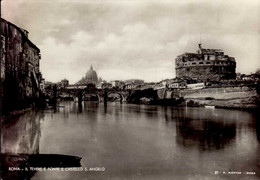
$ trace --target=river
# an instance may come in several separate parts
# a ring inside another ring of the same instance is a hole
[[[60,179],[64,180],[79,179],[208,179],[237,178],[244,177],[250,179],[260,179],[260,120],[257,114],[243,111],[219,109],[209,109],[197,107],[167,107],[146,105],[124,104],[117,102],[108,103],[105,107],[104,103],[90,102],[84,102],[81,109],[73,102],[61,102],[59,108],[40,111],[31,111],[15,119],[10,124],[2,126],[1,138],[2,142],[2,153],[43,154],[58,154],[73,155],[82,157],[81,164],[84,169],[75,172],[71,170],[65,171],[58,170],[50,171],[37,171],[30,179],[37,180],[53,180]]]

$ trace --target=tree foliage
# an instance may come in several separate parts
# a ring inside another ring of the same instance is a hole
[[[255,73],[256,75],[260,75],[260,68],[258,68]]]

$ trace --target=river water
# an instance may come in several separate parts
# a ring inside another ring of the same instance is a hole
[[[13,120],[11,124],[3,126],[1,135],[2,145],[1,153],[50,154],[58,154],[73,155],[82,157],[81,164],[84,171],[37,171],[31,178],[35,180],[76,179],[215,179],[230,178],[234,179],[241,178],[256,179],[260,178],[260,132],[259,117],[255,114],[247,112],[232,110],[184,107],[180,108],[144,105],[124,104],[113,102],[107,104],[92,102],[84,102],[81,109],[73,102],[62,102],[56,110],[32,111]]]

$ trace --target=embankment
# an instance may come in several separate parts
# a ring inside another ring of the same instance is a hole
[[[253,109],[257,108],[258,101],[259,97],[255,88],[253,88],[244,86],[242,87],[230,87],[212,88],[208,88],[196,90],[182,90],[179,92],[179,96],[184,98],[186,102],[188,105],[209,106],[213,106],[221,108],[225,108],[246,109]]]

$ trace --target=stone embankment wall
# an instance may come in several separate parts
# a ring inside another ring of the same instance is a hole
[[[226,108],[256,108],[257,106],[257,101],[258,97],[257,92],[255,88],[245,87],[246,86],[242,87],[232,87],[212,88],[208,88],[197,90],[183,90],[179,92],[179,96],[184,98],[185,99],[187,103],[191,102],[198,105],[205,106],[214,106]]]

